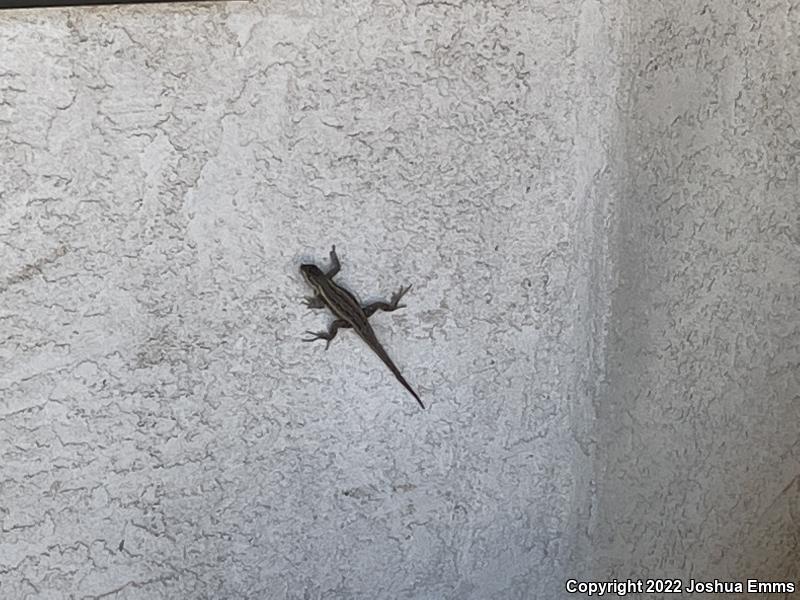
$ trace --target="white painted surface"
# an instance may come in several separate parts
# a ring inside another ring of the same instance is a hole
[[[9,598],[543,598],[563,596],[565,579],[660,576],[797,578],[797,553],[790,530],[796,518],[800,263],[796,155],[798,25],[788,4],[666,3],[662,9],[592,1],[516,3],[363,3],[335,8],[314,3],[213,3],[11,11],[0,12],[0,431],[0,595]],[[345,331],[328,350],[300,342],[303,330],[323,328],[328,319],[302,307],[301,260],[324,261],[332,242],[341,250],[343,283],[367,299],[386,297],[402,283],[415,284],[404,310],[374,317],[377,334],[431,409],[423,412],[366,347]]]

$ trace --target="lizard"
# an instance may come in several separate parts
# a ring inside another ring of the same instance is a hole
[[[398,303],[412,286],[402,287],[394,294],[389,302],[376,302],[362,306],[354,295],[333,281],[334,276],[340,271],[340,262],[333,244],[329,256],[331,265],[325,273],[316,264],[301,264],[300,270],[305,279],[315,292],[313,296],[304,298],[305,305],[311,309],[328,308],[336,318],[331,324],[328,330],[319,332],[305,331],[313,337],[303,339],[304,343],[322,339],[326,341],[326,351],[339,330],[343,328],[352,328],[355,332],[375,353],[390,370],[396,378],[414,397],[423,409],[426,409],[419,396],[402,375],[377,338],[368,320],[378,310],[389,312],[405,307]]]

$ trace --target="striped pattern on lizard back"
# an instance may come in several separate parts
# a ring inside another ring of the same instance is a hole
[[[326,274],[314,264],[302,264],[300,270],[315,292],[315,297],[306,298],[306,303],[309,308],[327,308],[337,317],[327,332],[309,332],[313,337],[303,341],[326,340],[326,349],[340,328],[345,327],[352,328],[392,372],[396,378],[414,397],[423,409],[425,408],[419,396],[402,375],[378,340],[368,320],[376,310],[393,311],[404,306],[398,303],[411,287],[402,288],[393,295],[391,302],[376,302],[362,307],[353,294],[333,282],[332,278],[338,273],[340,265],[334,246],[330,254],[332,266]]]

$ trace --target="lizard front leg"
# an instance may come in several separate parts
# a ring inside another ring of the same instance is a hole
[[[342,328],[351,327],[351,325],[346,321],[342,319],[337,319],[332,322],[328,331],[317,332],[307,331],[305,332],[313,337],[301,340],[305,342],[312,342],[321,339],[327,340],[325,349],[327,350],[331,341],[334,339],[339,329]]]
[[[333,245],[329,255],[331,263],[331,266],[325,275],[329,280],[333,277],[339,272],[340,268],[340,263],[337,255],[335,249],[335,245]]]
[[[320,296],[317,295],[309,297],[308,296],[304,298],[304,304],[310,309],[318,309],[325,308],[326,306],[323,300]]]
[[[410,285],[405,288],[401,287],[392,297],[389,303],[385,302],[377,302],[371,303],[362,307],[365,314],[368,317],[372,316],[378,309],[387,312],[391,312],[406,306],[398,304],[403,296],[413,287]]]

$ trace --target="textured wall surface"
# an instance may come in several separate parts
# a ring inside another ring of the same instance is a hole
[[[798,9],[787,2],[634,4],[578,2],[389,2],[242,2],[4,11],[0,21],[0,598],[381,598],[561,598],[564,579],[661,576],[796,578],[800,383],[800,226],[797,196]],[[298,264],[311,258],[323,264],[334,242],[344,263],[339,280],[368,300],[388,296],[402,283],[414,283],[405,309],[373,318],[377,334],[430,408],[423,412],[356,336],[344,331],[329,348],[300,342],[304,329],[321,329],[331,319],[305,310]]]
[[[800,5],[796,2],[715,2],[664,3],[632,15],[628,33],[630,51],[624,105],[626,185],[620,199],[611,324],[607,345],[608,392],[596,407],[598,454],[594,575],[598,577],[640,575],[736,581],[749,577],[780,581],[800,579],[800,284],[800,210],[797,155],[800,148]],[[747,598],[784,596],[745,594]]]
[[[1,311],[0,316],[0,596],[7,598],[532,598],[557,594],[589,523],[591,391],[603,363],[594,342],[602,312],[606,242],[595,234],[609,192],[604,155],[615,126],[614,14],[600,3],[557,2],[449,4],[396,2],[320,7],[314,2],[193,4],[17,11],[0,13]],[[431,408],[423,413],[367,348],[346,332],[329,349],[300,342],[303,330],[321,328],[329,320],[302,307],[307,290],[296,270],[302,259],[324,260],[336,242],[344,265],[340,280],[368,299],[387,296],[402,283],[414,282],[405,311],[375,316],[375,330]]]

